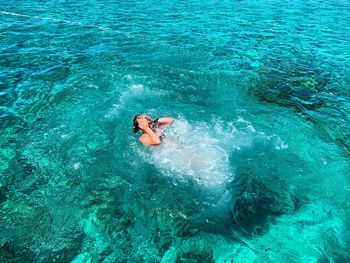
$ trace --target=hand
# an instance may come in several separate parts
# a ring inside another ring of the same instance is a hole
[[[147,123],[152,123],[153,121],[153,119],[147,116],[144,118],[149,122]]]

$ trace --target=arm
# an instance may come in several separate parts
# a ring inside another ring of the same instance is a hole
[[[148,126],[146,129],[145,127],[146,134],[149,136],[141,136],[139,140],[144,144],[151,145],[157,145],[161,144],[161,142],[158,135],[153,132]]]
[[[174,122],[174,118],[168,117],[161,117],[155,120],[158,124],[159,123],[169,125],[173,123]]]

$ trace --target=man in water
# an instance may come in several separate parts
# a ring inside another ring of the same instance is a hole
[[[154,120],[145,114],[139,114],[134,117],[133,122],[134,128],[133,126],[134,133],[138,133],[140,131],[143,133],[139,139],[144,145],[157,145],[161,144],[164,137],[164,135],[161,130],[161,128],[170,125],[174,122],[174,119],[169,117],[164,117],[158,118]]]

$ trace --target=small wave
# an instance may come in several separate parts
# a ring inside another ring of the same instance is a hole
[[[131,107],[127,105],[135,105],[140,99],[138,98],[142,97],[147,98],[152,97],[156,97],[164,95],[164,93],[157,90],[154,90],[144,86],[143,84],[130,84],[127,89],[121,93],[117,102],[111,105],[111,108],[106,112],[105,117],[108,118],[112,118],[119,115],[122,112],[129,109],[134,113],[135,113],[135,109],[133,108],[129,108]]]
[[[89,26],[87,27],[97,28],[103,31],[105,31],[109,30],[109,28],[98,26],[99,25],[89,24],[87,25],[80,22],[71,21],[67,20],[51,18],[49,17],[33,16],[22,14],[12,12],[0,11],[0,14],[12,16],[22,17],[35,19],[44,20],[48,20],[58,22],[62,22],[68,24],[83,26]]]

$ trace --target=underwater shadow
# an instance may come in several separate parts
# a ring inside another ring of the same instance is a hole
[[[252,83],[248,89],[248,93],[262,102],[270,103],[285,107],[291,108],[296,112],[301,113],[304,118],[320,128],[330,139],[350,154],[350,125],[350,102],[349,94],[347,94],[345,84],[335,74],[331,74],[324,69],[312,63],[312,59],[303,58],[293,60],[279,59],[271,59],[265,63],[263,67],[259,69],[259,77]]]

